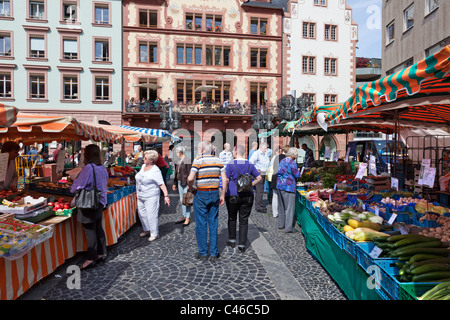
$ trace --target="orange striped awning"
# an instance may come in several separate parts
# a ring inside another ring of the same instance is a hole
[[[124,137],[118,133],[109,131],[95,125],[78,121],[74,118],[69,116],[48,116],[32,114],[28,114],[19,112],[16,120],[11,126],[4,128],[0,128],[0,142],[4,142],[10,140],[20,142],[24,144],[40,143],[48,141],[77,140],[92,140],[98,142],[102,141],[112,143],[120,143]]]
[[[16,120],[18,112],[18,110],[16,107],[7,105],[0,103],[0,127],[8,127],[12,125]]]
[[[97,127],[108,132],[117,134],[121,136],[124,142],[135,142],[142,141],[148,144],[157,142],[158,138],[157,136],[135,131],[119,126],[100,124],[96,124],[88,123],[88,125]],[[79,122],[84,123],[85,122]]]

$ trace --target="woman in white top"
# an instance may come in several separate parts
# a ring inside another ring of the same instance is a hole
[[[160,190],[162,190],[164,194],[164,203],[170,206],[170,200],[168,195],[168,191],[164,182],[160,169],[154,164],[158,158],[158,153],[153,150],[144,152],[143,159],[144,163],[138,174],[135,174],[138,204],[138,214],[143,227],[143,231],[140,235],[141,237],[150,236],[147,240],[152,241],[159,237],[158,219]]]

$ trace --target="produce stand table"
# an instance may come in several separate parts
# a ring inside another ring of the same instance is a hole
[[[313,213],[303,204],[306,200],[298,191],[297,193],[295,213],[297,221],[305,238],[307,248],[312,254],[322,265],[336,282],[350,300],[381,300],[383,292],[368,288],[367,283],[372,281],[362,268],[358,265],[356,260],[349,254],[338,246],[319,224]]]
[[[0,300],[11,300],[17,298],[28,290],[33,285],[56,270],[59,266],[63,265],[67,259],[72,258],[78,252],[87,251],[87,246],[86,239],[81,225],[77,220],[77,215],[71,217],[63,216],[53,216],[39,223],[39,224],[53,227],[53,237],[34,247],[26,254],[20,258],[15,260],[7,260],[0,257]],[[104,212],[103,224],[106,235],[106,241],[108,246],[117,243],[119,237],[134,225],[136,221],[137,200],[136,191],[109,205]]]

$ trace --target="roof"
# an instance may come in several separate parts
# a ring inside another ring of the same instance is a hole
[[[245,7],[249,7],[275,9],[282,9],[283,11],[287,11],[287,5],[289,1],[290,0],[272,0],[269,2],[264,2],[258,1],[250,0],[248,1],[243,3],[242,6]]]

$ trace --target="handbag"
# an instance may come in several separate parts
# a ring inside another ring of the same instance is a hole
[[[188,191],[187,192],[183,194],[182,204],[186,206],[193,206],[193,204],[194,194],[192,192]]]
[[[93,188],[89,190],[84,188],[77,191],[75,197],[75,204],[77,208],[84,209],[98,209],[100,206],[100,199],[101,191],[98,190],[96,185],[96,181],[95,170],[92,164],[91,164],[93,171]]]

